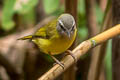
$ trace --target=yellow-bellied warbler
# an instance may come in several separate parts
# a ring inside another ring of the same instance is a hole
[[[74,41],[76,37],[76,34],[77,30],[75,21],[72,15],[66,13],[59,16],[57,20],[54,20],[50,22],[46,25],[42,27],[39,27],[41,28],[34,33],[36,34],[26,36],[18,39],[19,40],[23,40],[30,39],[36,44],[37,44],[41,51],[45,53],[50,55],[56,62],[57,63],[64,68],[64,65],[59,62],[53,55],[56,55],[61,53],[67,51],[67,49],[71,46]],[[72,56],[75,59],[73,55],[72,55],[70,51],[68,51]]]

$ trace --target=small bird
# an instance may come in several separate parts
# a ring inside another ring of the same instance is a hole
[[[62,53],[66,51],[74,58],[74,60],[76,59],[73,55],[71,51],[67,49],[72,45],[72,44],[74,41],[76,37],[77,30],[75,21],[72,15],[68,14],[69,13],[65,13],[63,14],[59,16],[61,17],[57,17],[59,18],[50,22],[46,25],[42,27],[40,27],[40,29],[36,31],[34,35],[30,35],[17,39],[20,40],[24,40],[28,39],[32,40],[35,44],[37,44],[41,51],[51,56],[52,59],[55,60],[56,63],[60,65],[60,66],[64,68],[64,65],[58,60],[53,56],[61,53]]]

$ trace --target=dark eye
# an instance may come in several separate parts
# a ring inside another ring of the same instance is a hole
[[[74,31],[74,27],[76,26],[72,26],[71,31]]]
[[[65,31],[67,30],[63,27],[64,26],[60,24],[61,29]]]

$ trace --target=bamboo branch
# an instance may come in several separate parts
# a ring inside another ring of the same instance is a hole
[[[117,25],[110,29],[92,38],[83,42],[75,48],[72,52],[73,52],[75,57],[76,57],[77,60],[80,59],[81,56],[85,54],[86,54],[87,51],[91,48],[103,42],[104,42],[109,39],[120,34],[120,24]],[[53,80],[61,74],[68,68],[72,65],[74,64],[74,62],[73,58],[69,55],[65,57],[60,61],[64,64],[65,68],[64,70],[61,66],[60,66],[57,64],[55,65],[47,72],[41,77],[37,80]]]

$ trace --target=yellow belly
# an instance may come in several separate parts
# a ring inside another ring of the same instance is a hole
[[[53,55],[59,54],[67,50],[72,44],[74,40],[72,39],[67,39],[63,38],[59,39],[55,39],[50,42],[55,44],[50,44],[47,48],[48,51],[51,52],[52,56]]]
[[[40,50],[47,54],[51,53],[49,54],[54,55],[56,55],[61,53],[65,51],[71,46],[75,39],[76,35],[76,32],[70,39],[67,37],[62,37],[54,38],[50,40],[46,39],[39,39],[31,40],[34,42],[39,46]]]

